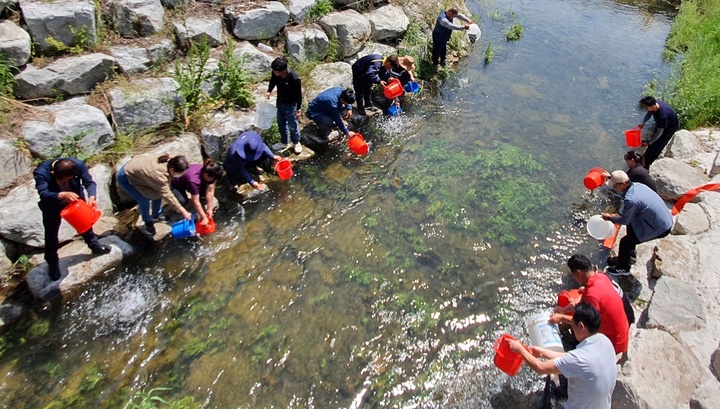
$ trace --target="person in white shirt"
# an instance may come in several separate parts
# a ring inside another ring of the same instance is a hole
[[[575,350],[567,352],[557,352],[534,346],[527,350],[519,341],[509,341],[510,349],[514,352],[521,354],[526,363],[538,374],[561,374],[568,378],[568,399],[565,405],[565,409],[610,409],[613,391],[615,386],[617,373],[615,363],[615,353],[612,343],[605,335],[598,333],[600,325],[600,316],[597,310],[590,304],[582,302],[576,306],[571,325],[574,335],[580,343]],[[547,358],[543,361],[537,358]]]

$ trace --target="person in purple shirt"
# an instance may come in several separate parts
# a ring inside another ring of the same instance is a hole
[[[661,153],[672,137],[680,127],[680,123],[676,112],[665,102],[658,100],[651,96],[646,96],[641,99],[639,103],[647,112],[644,117],[642,123],[638,125],[641,129],[649,119],[653,116],[656,126],[651,138],[642,145],[648,147],[643,156],[643,165],[647,170]]]
[[[200,218],[199,224],[206,225],[213,216],[213,203],[215,188],[215,183],[222,174],[222,167],[211,159],[206,159],[203,164],[193,164],[189,165],[188,170],[180,176],[173,177],[170,183],[173,193],[181,205],[185,206],[188,202],[188,192],[190,195],[190,200]],[[200,199],[201,195],[205,198],[207,210],[203,208]]]
[[[265,168],[270,161],[278,162],[282,159],[280,156],[274,155],[270,149],[263,141],[260,135],[253,131],[248,131],[239,135],[229,148],[223,166],[231,186],[248,183],[257,189],[262,191],[266,189],[266,185],[255,180],[254,176],[259,176],[258,166]]]

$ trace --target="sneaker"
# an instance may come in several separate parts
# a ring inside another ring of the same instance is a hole
[[[98,243],[92,246],[90,246],[91,252],[94,254],[106,254],[110,253],[112,249],[111,247],[107,245],[103,245]]]
[[[615,267],[611,267],[606,270],[607,275],[608,274],[614,276],[630,276],[631,272],[627,270],[621,269],[619,269]]]
[[[156,228],[155,230],[154,223],[152,222],[149,222],[145,223],[145,231],[149,234],[153,236],[157,233]]]
[[[48,274],[49,278],[53,281],[57,281],[61,278],[61,274],[59,266],[55,265],[57,266],[48,266]]]
[[[294,143],[292,142],[290,142],[286,144],[284,150],[292,150],[294,146]]]
[[[295,154],[299,154],[298,155],[302,153],[303,148],[300,142],[299,142],[294,145],[294,150]]]

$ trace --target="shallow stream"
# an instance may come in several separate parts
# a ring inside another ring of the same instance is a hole
[[[525,368],[513,379],[494,368],[492,342],[505,331],[529,342],[523,320],[537,311],[550,308],[558,291],[566,285],[564,262],[573,252],[584,252],[600,263],[607,254],[584,232],[584,220],[604,206],[606,199],[588,194],[581,181],[590,167],[620,168],[625,147],[622,131],[635,125],[642,115],[635,104],[652,78],[666,78],[669,69],[660,56],[675,11],[649,1],[499,0],[493,3],[467,3],[481,17],[482,39],[438,95],[422,95],[405,106],[406,116],[382,121],[364,133],[372,143],[370,155],[358,158],[339,145],[319,160],[297,166],[291,182],[272,184],[269,193],[250,204],[224,204],[217,216],[218,232],[201,241],[166,241],[95,282],[57,311],[34,311],[33,320],[4,335],[0,349],[0,408],[123,408],[133,395],[155,396],[209,408],[359,408],[363,407],[444,408],[532,408],[544,380]],[[505,32],[517,22],[525,28],[519,42],[504,42]],[[482,53],[491,42],[495,58],[485,66]]]

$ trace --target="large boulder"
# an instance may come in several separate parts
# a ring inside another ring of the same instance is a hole
[[[175,51],[175,43],[169,39],[162,39],[161,41],[148,47],[114,46],[108,49],[111,55],[116,59],[116,63],[123,72],[130,74],[144,72],[151,68],[154,65],[160,65],[171,60],[171,58]]]
[[[678,159],[672,158],[662,158],[653,162],[650,173],[656,184],[658,194],[666,200],[677,201],[689,190],[709,183],[707,175],[703,174],[702,169],[688,165]],[[699,202],[701,197],[697,196],[693,199],[693,202]]]
[[[367,55],[374,54],[379,54],[385,56],[391,55],[396,53],[396,48],[392,46],[384,44],[373,42],[368,42],[364,44],[362,49],[355,55],[345,59],[345,61],[351,64],[363,57]]]
[[[0,36],[3,40],[0,44],[0,55],[3,55],[8,64],[15,67],[20,67],[26,64],[30,60],[31,52],[31,39],[29,34],[10,20],[0,20]]]
[[[181,46],[186,47],[193,43],[199,43],[205,40],[209,46],[216,47],[224,43],[222,22],[220,18],[198,18],[190,17],[182,21],[175,21],[174,27],[178,41]]]
[[[710,227],[710,223],[708,215],[700,205],[693,203],[686,203],[683,208],[682,211],[678,214],[677,219],[673,227],[672,233],[676,235],[697,235],[706,232]]]
[[[692,284],[667,276],[663,276],[656,283],[653,296],[648,309],[647,328],[657,328],[673,334],[699,329],[703,323],[704,316],[703,303]]]
[[[371,27],[369,21],[359,13],[353,10],[348,10],[340,12],[333,12],[321,18],[319,22],[324,29],[329,35],[329,37],[337,39],[339,43],[342,57],[348,57],[358,52],[366,41],[370,38],[371,32]]]
[[[22,11],[23,18],[34,41],[42,52],[57,51],[56,45],[53,45],[53,41],[68,47],[79,45],[85,46],[97,43],[96,15],[97,11],[93,0],[53,0],[49,1],[41,0],[23,0],[20,6]]]
[[[653,268],[653,274],[657,277],[662,276],[676,278],[686,282],[693,282],[698,268],[698,248],[693,236],[675,236],[671,235],[660,240],[649,242],[648,245],[654,246],[654,250],[655,258]]]
[[[255,118],[254,112],[238,110],[230,112],[218,112],[209,117],[201,132],[202,146],[206,155],[216,161],[223,161],[230,141],[235,139],[239,133],[253,129]]]
[[[271,64],[275,57],[267,54],[259,50],[254,46],[247,42],[240,42],[235,45],[233,55],[236,59],[241,59],[243,68],[256,82],[270,75],[271,69]]]
[[[135,131],[148,129],[174,121],[175,106],[180,102],[178,91],[179,84],[172,78],[147,78],[135,80],[131,83],[118,86],[108,92],[114,119],[118,128],[124,131]]]
[[[288,8],[291,16],[296,22],[303,22],[303,21],[310,11],[318,2],[318,0],[289,0],[289,4]]]
[[[309,101],[316,97],[321,92],[329,88],[339,86],[347,88],[352,86],[352,69],[350,64],[342,62],[318,64],[311,72],[309,82],[313,84],[313,89],[306,90],[306,100]]]
[[[612,408],[623,409],[643,409],[687,407],[690,398],[702,380],[703,375],[706,371],[689,349],[666,332],[653,329],[649,330],[641,329],[631,339],[627,362],[622,365],[612,397]]]
[[[689,409],[710,409],[717,408],[718,404],[718,398],[720,395],[720,384],[716,379],[710,378],[705,380],[698,389],[694,392],[689,404]]]
[[[284,26],[289,19],[290,13],[286,7],[281,3],[276,1],[269,1],[264,7],[247,10],[247,5],[241,3],[225,7],[225,16],[230,22],[230,26],[233,34],[240,40],[260,40],[274,37]]]
[[[52,122],[37,120],[29,120],[22,125],[21,132],[24,141],[32,151],[41,156],[47,158],[60,154],[60,144],[71,145],[76,150],[90,155],[95,154],[114,143],[115,137],[113,130],[105,115],[101,110],[85,103],[84,98],[77,98],[63,102],[49,105],[44,108],[53,114],[54,118]]]
[[[4,189],[12,185],[19,178],[32,172],[33,168],[33,160],[27,155],[13,142],[9,140],[0,139],[0,189]]]
[[[15,76],[15,93],[18,98],[25,99],[52,98],[60,96],[71,96],[89,93],[95,85],[112,77],[115,59],[108,55],[99,53],[64,58],[53,62],[42,68],[37,68],[31,64],[27,65],[26,69]]]
[[[717,173],[717,170],[714,171],[714,164],[719,148],[713,140],[716,138],[710,136],[708,131],[695,131],[679,130],[675,134],[666,148],[664,155],[694,166],[699,167],[704,173],[709,174]]]
[[[299,26],[286,31],[285,35],[287,51],[288,55],[299,61],[312,60],[317,61],[321,61],[326,57],[329,47],[329,39],[325,32],[318,27],[313,26],[305,28]]]
[[[409,19],[401,7],[391,5],[387,5],[376,9],[363,15],[369,22],[371,26],[371,36],[373,40],[380,41],[396,40],[404,35],[410,23]]]
[[[13,189],[4,197],[0,199],[0,235],[9,240],[34,247],[44,247],[44,230],[41,211],[37,205],[40,199],[33,181],[19,186]],[[77,233],[70,225],[63,221],[60,228],[59,235],[60,242],[70,241]]]
[[[47,263],[42,263],[28,272],[26,280],[30,290],[37,299],[48,299],[74,292],[83,285],[101,274],[122,263],[123,259],[135,253],[133,247],[116,236],[111,236],[100,239],[100,243],[111,247],[111,253],[100,255],[94,255],[83,241],[76,241],[60,248],[58,254],[60,258],[59,262],[61,273],[61,279],[53,282],[48,276]]]
[[[155,34],[161,30],[163,26],[164,16],[164,10],[160,0],[113,0],[110,4],[115,28],[118,34],[126,38],[145,37]]]

